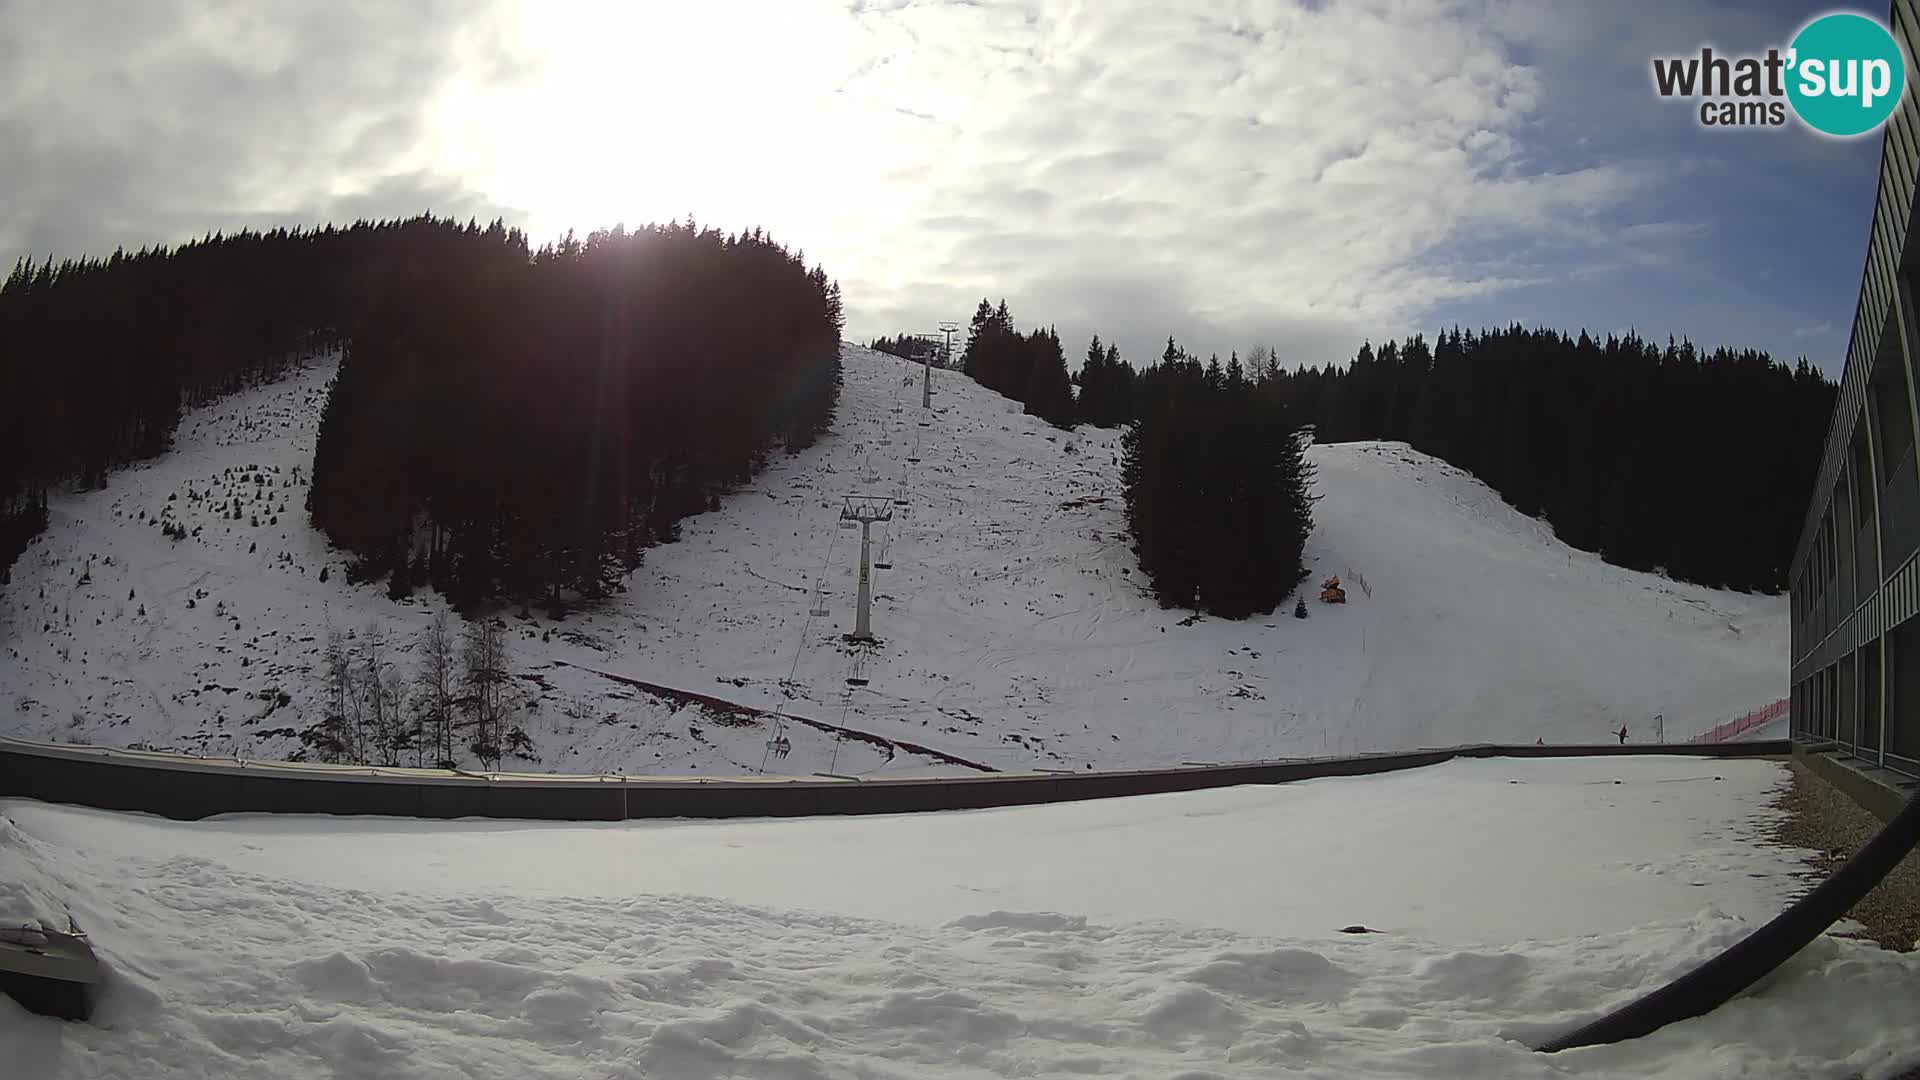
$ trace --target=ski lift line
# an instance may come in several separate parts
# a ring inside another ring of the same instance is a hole
[[[804,652],[808,633],[816,611],[824,610],[824,585],[826,574],[831,565],[831,557],[837,542],[839,529],[835,527],[829,530],[829,543],[816,584],[814,596],[810,598],[808,611],[797,642],[787,681],[789,687],[797,674],[798,665]],[[775,709],[775,738],[783,737],[784,721],[781,716],[784,705],[784,701]],[[768,756],[773,750],[772,739],[764,751],[760,772],[764,774]]]
[[[850,690],[845,696],[843,704],[843,710],[836,734],[834,748],[829,767],[829,773],[837,771],[837,759],[840,749],[844,742],[848,716],[850,712],[852,697]]]

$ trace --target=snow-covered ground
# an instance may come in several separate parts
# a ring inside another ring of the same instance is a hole
[[[511,612],[513,666],[537,708],[524,720],[540,758],[531,768],[570,772],[735,773],[761,768],[770,728],[755,714],[720,714],[655,694],[622,679],[693,691],[877,735],[880,741],[842,741],[815,727],[789,727],[793,753],[765,766],[783,773],[951,772],[960,766],[897,746],[900,740],[994,768],[1101,768],[1358,752],[1483,741],[1601,742],[1624,721],[1637,741],[1663,713],[1671,742],[1785,694],[1786,600],[1716,592],[1619,569],[1567,548],[1471,477],[1395,443],[1315,447],[1318,491],[1310,586],[1331,572],[1347,579],[1349,603],[1235,623],[1156,608],[1125,540],[1114,431],[1057,432],[956,373],[936,372],[935,415],[920,412],[917,367],[847,345],[845,389],[834,433],[686,524],[682,541],[656,548],[614,603],[559,623]],[[318,659],[329,625],[359,633],[378,623],[401,664],[439,602],[426,594],[396,606],[380,585],[347,585],[343,562],[304,522],[305,476],[329,370],[324,365],[190,414],[171,453],[113,476],[106,491],[57,498],[51,527],[20,560],[0,602],[0,731],[21,736],[281,758],[319,714]],[[903,498],[876,544],[874,627],[882,647],[858,656],[839,637],[852,628],[859,534],[839,528],[840,499],[851,492]],[[198,533],[177,542],[162,536],[156,517]],[[829,614],[812,618],[817,588]]]
[[[73,913],[114,973],[96,1024],[67,1025],[27,1015],[0,998],[0,1061],[31,1077],[631,1076],[636,1077],[1410,1077],[1887,1076],[1920,1058],[1909,1012],[1920,995],[1920,957],[1823,937],[1757,990],[1711,1014],[1627,1044],[1542,1057],[1525,1045],[1652,989],[1740,937],[1783,904],[1802,865],[1794,852],[1760,842],[1784,768],[1771,762],[1633,758],[1465,761],[1393,775],[1050,806],[891,818],[554,825],[244,816],[188,824],[17,801],[0,803],[0,921]],[[1356,922],[1384,933],[1340,934]]]

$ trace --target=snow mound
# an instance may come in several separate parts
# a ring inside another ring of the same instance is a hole
[[[956,373],[934,372],[933,412],[920,410],[920,368],[849,344],[836,430],[799,456],[782,456],[717,510],[685,521],[680,541],[655,548],[612,603],[558,622],[509,610],[512,668],[535,707],[523,719],[537,760],[507,767],[569,772],[926,774],[992,768],[1107,768],[1361,752],[1485,741],[1598,742],[1624,722],[1638,742],[1659,713],[1672,742],[1786,693],[1786,601],[1711,591],[1613,567],[1568,548],[1468,475],[1394,443],[1314,447],[1318,494],[1309,586],[1338,573],[1349,603],[1233,623],[1159,609],[1148,596],[1124,530],[1118,431],[1053,429]],[[331,367],[324,362],[189,414],[170,453],[112,476],[107,490],[56,497],[49,530],[22,557],[0,599],[0,730],[8,735],[282,758],[321,714],[320,659],[329,626],[359,634],[378,624],[402,666],[441,603],[426,593],[396,605],[379,584],[347,584],[343,559],[305,524],[305,480]],[[850,647],[860,537],[838,519],[843,497],[857,492],[893,502],[894,519],[874,529],[874,650]],[[789,754],[768,753],[775,708],[814,722],[788,725]]]
[[[94,1025],[61,1025],[0,1002],[0,1055],[27,1076],[204,1076],[242,1058],[257,1076],[304,1078],[442,1072],[450,1076],[1268,1077],[1286,1073],[1403,1077],[1886,1076],[1915,1058],[1907,1012],[1920,989],[1920,957],[1823,937],[1749,995],[1647,1038],[1547,1057],[1526,1048],[1665,983],[1755,928],[1791,891],[1794,853],[1755,842],[1756,815],[1785,770],[1775,762],[1732,762],[1721,784],[1674,783],[1693,762],[1661,758],[1605,762],[1626,779],[1626,795],[1582,761],[1472,761],[1393,776],[956,814],[866,819],[554,826],[242,816],[189,824],[22,802],[0,803],[11,830],[0,852],[0,883],[30,875],[71,903],[114,975]],[[1378,919],[1388,933],[1348,937],[1327,914],[1344,907]],[[1251,925],[1213,919],[1221,895],[1243,898]],[[1193,817],[1231,807],[1247,829],[1196,826]],[[1360,823],[1336,838],[1297,825],[1328,820]],[[1405,828],[1367,822],[1385,804]]]

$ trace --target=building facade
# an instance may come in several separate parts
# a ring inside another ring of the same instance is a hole
[[[1879,181],[1860,299],[1816,484],[1791,567],[1792,726],[1796,740],[1835,745],[1858,760],[1920,777],[1920,618],[1920,409],[1916,409],[1916,360],[1920,358],[1920,300],[1914,282],[1920,271],[1920,241],[1913,235],[1916,188],[1920,188],[1920,121],[1911,87],[1883,131]],[[1909,57],[1920,56],[1920,0],[1894,0],[1890,25]]]

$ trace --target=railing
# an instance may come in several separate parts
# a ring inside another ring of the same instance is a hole
[[[1700,733],[1689,740],[1689,744],[1706,744],[1723,742],[1790,714],[1791,698],[1784,698],[1740,717],[1726,721],[1705,732]]]

